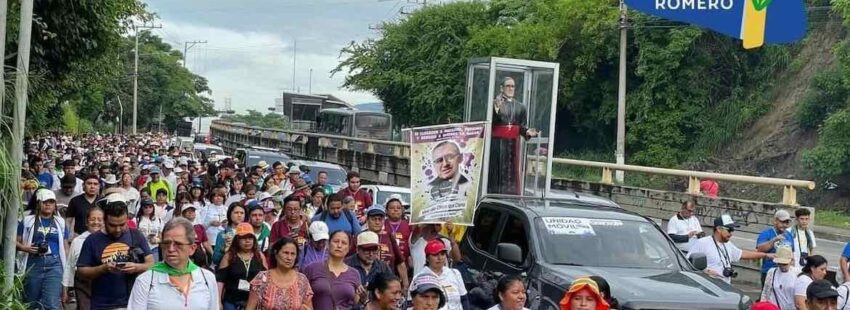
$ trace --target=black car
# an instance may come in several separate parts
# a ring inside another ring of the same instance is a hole
[[[260,147],[252,147],[245,149],[239,149],[235,152],[234,156],[241,165],[239,166],[249,168],[256,165],[261,161],[265,161],[269,166],[278,161],[285,164],[291,160],[291,159],[288,155],[284,154],[282,150]]]
[[[650,219],[620,208],[581,200],[510,197],[490,197],[482,200],[475,212],[474,225],[468,229],[461,244],[464,260],[463,268],[472,301],[483,310],[492,305],[492,286],[504,274],[525,275],[528,292],[528,309],[557,310],[559,302],[573,280],[581,276],[599,275],[610,283],[613,297],[619,300],[621,309],[750,309],[751,299],[722,280],[710,278],[701,271],[706,265],[705,256],[693,257],[690,262],[679,252],[666,234]]]

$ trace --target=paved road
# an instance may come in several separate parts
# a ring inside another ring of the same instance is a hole
[[[817,247],[815,251],[816,254],[824,256],[827,260],[830,267],[838,267],[840,257],[845,246],[846,242],[842,242],[820,239],[817,242]],[[740,248],[754,250],[756,246],[757,235],[755,234],[744,232],[735,232],[733,235],[732,242]]]

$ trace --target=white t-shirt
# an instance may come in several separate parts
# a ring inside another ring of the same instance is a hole
[[[691,232],[702,232],[702,227],[695,215],[685,219],[680,219],[678,214],[675,214],[668,222],[667,230],[667,234],[683,235],[687,235]],[[676,245],[679,249],[683,251],[687,251],[690,245],[698,238],[694,237],[689,239],[688,243],[676,243]]]
[[[724,268],[731,267],[732,263],[740,261],[743,252],[731,242],[723,243],[716,243],[712,236],[707,236],[694,241],[689,249],[688,257],[695,253],[701,253],[705,255],[707,259],[707,269],[715,272],[720,275],[720,280],[721,279],[728,283],[731,283],[731,277],[722,277]]]
[[[426,261],[426,256],[424,251],[428,241],[421,237],[415,242],[411,244],[410,251],[413,264],[413,274],[415,275],[420,273],[424,269]],[[451,243],[448,239],[443,238],[444,243],[448,252],[451,253]]]
[[[202,223],[205,228],[206,233],[208,238],[211,242],[215,242],[217,236],[220,232],[224,230],[223,223],[226,217],[227,208],[223,205],[219,205],[209,204],[204,208],[204,212],[202,212],[201,217],[203,218]],[[214,220],[219,221],[221,225],[214,227],[209,224]]]
[[[812,242],[811,247],[812,249],[816,248],[816,239],[814,235],[811,230],[799,230],[795,227],[796,228],[790,231],[794,234],[794,259],[793,263],[795,267],[800,268],[804,267],[799,264],[801,252],[809,253],[809,246],[808,241],[810,238]],[[808,233],[809,238],[805,237]]]
[[[159,245],[150,243],[150,236],[153,235],[157,237],[161,237],[162,230],[165,223],[160,219],[155,217],[152,221],[150,218],[142,216],[137,224],[138,230],[146,237],[148,242],[149,248],[154,248]]]
[[[850,298],[847,297],[850,295],[850,282],[847,282],[837,287],[836,290],[839,294],[837,302],[837,310],[850,310]]]
[[[237,193],[237,194],[232,195],[225,201],[224,206],[227,207],[234,203],[239,202],[246,197],[245,196],[245,195],[241,193]]]
[[[791,267],[788,272],[783,272],[777,266],[769,270],[765,279],[765,284],[762,290],[761,297],[761,301],[768,301],[778,306],[782,309],[795,309],[794,297],[795,295],[795,285],[799,271],[795,268]]]
[[[458,270],[446,267],[443,268],[442,274],[437,274],[428,267],[424,267],[421,273],[427,273],[436,276],[447,297],[447,301],[444,307],[443,307],[438,310],[463,310],[461,301],[461,297],[467,294],[461,274]]]
[[[808,287],[813,281],[813,279],[807,275],[804,274],[797,277],[795,282],[794,295],[796,296],[800,296],[805,297],[807,296],[806,292]]]

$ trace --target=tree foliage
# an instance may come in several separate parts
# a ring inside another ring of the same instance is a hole
[[[265,115],[258,111],[249,109],[246,114],[240,114],[224,115],[222,118],[229,121],[236,122],[242,122],[254,126],[266,128],[285,129],[287,128],[287,122],[282,115],[270,112],[265,114]]]
[[[149,21],[156,16],[147,12],[143,3],[138,0],[83,1],[35,0],[30,75],[30,97],[27,116],[27,130],[32,133],[47,130],[85,131],[95,129],[113,128],[120,113],[120,104],[124,109],[124,125],[131,126],[132,118],[133,37],[128,36],[132,22]],[[140,37],[139,106],[139,125],[142,130],[156,120],[153,112],[159,112],[159,106],[163,106],[164,124],[172,128],[179,117],[212,113],[211,100],[201,94],[209,91],[206,80],[183,69],[180,64],[181,55],[155,36],[145,33]],[[7,27],[6,64],[7,70],[15,67],[17,49],[20,2],[10,1]],[[86,123],[96,126],[81,126]]]
[[[486,2],[457,2],[427,7],[400,21],[385,24],[381,38],[355,43],[342,51],[347,57],[336,70],[348,73],[345,85],[351,89],[370,91],[382,100],[394,119],[403,126],[415,126],[460,121],[462,117],[465,87],[465,71],[468,58],[492,56],[559,62],[561,67],[558,100],[556,145],[569,151],[610,149],[614,142],[616,120],[619,34],[617,1],[547,0],[514,1],[497,0]],[[739,41],[693,27],[669,22],[631,12],[627,64],[627,142],[630,162],[641,164],[672,166],[698,154],[706,154],[733,138],[735,132],[763,113],[767,107],[761,94],[771,83],[770,75],[785,66],[790,58],[790,49],[783,47],[767,47],[753,51],[742,50]]]

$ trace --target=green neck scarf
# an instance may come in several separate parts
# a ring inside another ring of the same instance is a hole
[[[199,268],[198,266],[193,263],[193,261],[189,260],[187,266],[184,270],[180,270],[170,266],[164,262],[158,262],[154,264],[151,268],[151,270],[168,274],[170,276],[181,276],[192,273]]]

